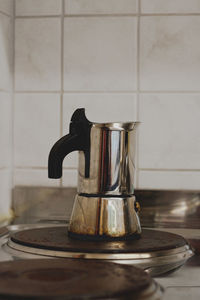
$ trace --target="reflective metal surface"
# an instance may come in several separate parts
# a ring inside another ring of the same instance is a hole
[[[73,208],[69,228],[69,232],[75,234],[81,234],[94,237],[101,238],[117,238],[124,237],[136,236],[141,234],[141,228],[139,218],[137,212],[136,213],[137,208],[136,201],[134,196],[128,197],[89,197],[85,196],[77,195],[75,199],[74,207]]]
[[[89,178],[85,178],[85,157],[82,151],[79,152],[79,162],[78,185],[78,193],[108,195],[130,195],[134,193],[133,183],[134,181],[134,165],[135,143],[135,135],[137,123],[112,123],[102,124],[92,123],[90,134],[90,161]]]
[[[92,123],[90,134],[90,162],[89,177],[85,177],[85,157],[84,152],[80,151],[79,156],[78,189],[79,195],[76,196],[72,214],[70,219],[69,232],[77,237],[86,236],[93,238],[117,238],[135,236],[140,235],[141,231],[140,223],[138,215],[136,211],[137,207],[134,196],[129,196],[134,194],[134,165],[135,143],[135,133],[137,123],[108,123],[104,124]]]
[[[139,214],[141,225],[144,227],[189,228],[200,229],[200,191],[177,191],[135,190],[134,194],[141,207],[140,214]],[[15,214],[15,224],[31,223],[48,222],[64,222],[69,221],[76,193],[76,188],[67,188],[43,187],[37,187],[19,186],[14,188],[13,195],[13,207]]]
[[[116,263],[132,265],[140,267],[146,271],[153,276],[156,276],[167,272],[176,269],[182,265],[193,255],[192,251],[188,245],[169,250],[163,251],[157,251],[142,253],[103,253],[73,252],[57,251],[24,246],[13,242],[9,238],[11,234],[17,231],[27,229],[45,227],[52,227],[52,224],[31,225],[20,225],[8,226],[9,233],[3,235],[0,239],[0,260],[3,261],[21,259],[44,258],[53,257],[89,259],[97,259],[115,262]]]
[[[57,141],[50,150],[48,162],[48,174],[49,178],[62,178],[62,166],[64,158],[73,151],[79,151],[78,188],[78,195],[76,198],[70,222],[69,233],[72,238],[72,234],[81,239],[86,237],[95,238],[127,238],[131,236],[137,237],[141,232],[141,228],[137,211],[139,205],[135,204],[134,193],[134,163],[136,128],[139,122],[129,122],[123,123],[119,122],[109,123],[97,123],[89,121],[86,117],[84,108],[79,108],[72,115],[68,134]]]
[[[200,192],[198,191],[153,191],[136,190],[135,195],[141,206],[140,220],[143,226],[148,227],[165,227],[196,228],[200,228]]]
[[[23,245],[16,243],[9,239],[7,244],[10,248],[21,251],[29,253],[43,255],[48,256],[59,257],[88,259],[109,260],[115,260],[119,263],[132,263],[137,262],[137,260],[142,260],[148,271],[153,267],[147,264],[155,260],[157,264],[161,263],[161,265],[168,261],[180,264],[180,261],[185,261],[193,255],[192,251],[188,245],[169,250],[155,251],[143,253],[98,253],[70,251],[66,251],[52,250],[32,247]],[[143,262],[140,261],[139,264]]]

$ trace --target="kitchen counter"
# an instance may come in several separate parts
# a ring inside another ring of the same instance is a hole
[[[165,291],[163,300],[196,300],[200,299],[200,255],[195,255],[189,259],[181,268],[172,273],[157,277],[153,278],[164,287]],[[200,240],[200,229],[172,228],[154,228],[164,231],[175,233],[181,235],[187,239],[196,239]]]
[[[200,299],[200,256],[195,256],[188,260],[188,261],[185,265],[175,272],[161,276],[157,277],[155,277],[155,280],[162,285],[165,289],[164,299],[162,300],[169,300],[167,299],[174,300],[188,300],[188,299],[192,300],[196,300]]]

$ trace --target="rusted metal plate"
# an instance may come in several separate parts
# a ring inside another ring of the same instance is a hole
[[[43,259],[37,260],[24,260],[0,263],[0,299],[49,299],[63,299],[137,299],[141,299],[138,295],[151,285],[152,281],[149,275],[142,270],[134,267],[96,261],[91,261],[67,259]]]
[[[15,233],[11,236],[11,240],[16,243],[27,246],[38,248],[61,251],[66,251],[94,253],[140,253],[165,250],[169,250],[183,246],[187,244],[184,238],[178,235],[166,232],[154,230],[143,229],[141,238],[137,240],[117,241],[89,241],[79,240],[73,239],[68,237],[67,229],[66,225],[62,227],[40,228],[20,231]]]

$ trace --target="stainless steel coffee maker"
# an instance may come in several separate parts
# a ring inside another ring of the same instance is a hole
[[[76,195],[73,209],[68,230],[68,234],[72,237],[82,239],[103,239],[107,240],[114,239],[118,240],[138,238],[141,233],[141,228],[138,213],[139,206],[134,195],[134,165],[135,143],[135,137],[137,122],[119,123],[94,123],[89,121],[85,115],[85,109],[81,108],[76,110],[72,116],[70,126],[70,133],[55,143],[50,152],[48,166],[49,178],[60,178],[62,175],[62,164],[66,155],[73,151],[79,151],[78,188],[78,194]]]

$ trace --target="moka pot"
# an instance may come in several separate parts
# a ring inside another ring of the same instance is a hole
[[[62,175],[62,164],[66,155],[73,151],[79,151],[78,186],[71,217],[68,232],[71,237],[83,239],[126,239],[139,237],[141,233],[141,228],[138,213],[138,206],[134,194],[134,165],[135,143],[135,137],[137,122],[131,122],[123,123],[119,122],[109,123],[95,123],[88,121],[85,115],[85,110],[82,108],[76,110],[72,116],[70,126],[70,133],[55,143],[49,154],[48,171],[50,178],[60,178]]]

